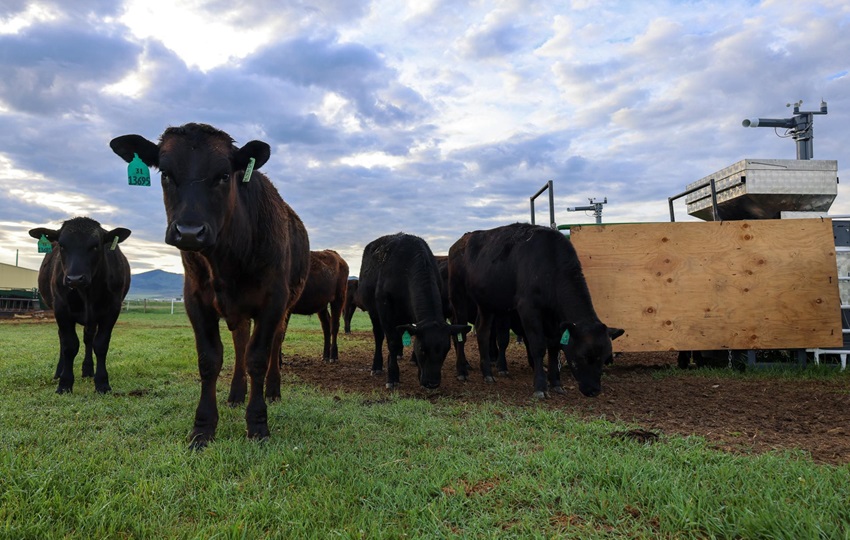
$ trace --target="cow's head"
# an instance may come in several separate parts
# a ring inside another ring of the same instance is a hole
[[[442,367],[451,345],[451,336],[457,334],[466,335],[472,328],[468,325],[450,325],[443,322],[431,322],[422,324],[411,324],[398,326],[397,330],[401,332],[408,331],[413,338],[413,348],[418,370],[420,385],[429,389],[439,388],[441,381],[441,373]]]
[[[42,227],[33,229],[29,231],[30,236],[39,239],[44,236],[53,244],[54,250],[58,250],[58,254],[63,268],[63,284],[71,288],[85,288],[92,283],[93,278],[98,272],[104,257],[104,251],[110,249],[114,242],[123,242],[132,232],[125,228],[117,228],[106,232],[96,220],[85,217],[77,217],[66,221],[58,231]]]
[[[161,136],[158,145],[139,135],[127,135],[115,138],[109,143],[114,152],[129,163],[136,155],[149,166],[160,169],[164,201],[168,224],[165,237],[165,242],[186,251],[197,251],[214,246],[233,206],[237,189],[249,189],[248,183],[243,183],[243,176],[252,158],[255,171],[267,162],[270,156],[270,147],[266,142],[252,141],[238,149],[233,143],[233,139],[226,133],[208,125],[191,123],[180,127],[169,127]]]
[[[587,397],[596,397],[601,391],[601,380],[603,365],[611,363],[613,359],[612,340],[624,334],[624,330],[617,328],[609,328],[601,322],[593,323],[562,323],[559,328],[562,336],[561,349],[564,353],[567,365],[578,384],[580,392]]]

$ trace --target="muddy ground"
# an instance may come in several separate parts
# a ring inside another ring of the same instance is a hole
[[[754,453],[786,449],[799,449],[808,453],[815,462],[839,465],[850,463],[850,379],[845,377],[829,380],[794,377],[771,378],[755,377],[731,378],[722,373],[677,370],[675,353],[623,353],[616,358],[614,365],[606,367],[602,394],[595,398],[585,398],[578,391],[571,377],[565,372],[562,379],[567,395],[554,395],[543,402],[532,399],[532,372],[527,363],[523,346],[512,342],[508,351],[509,377],[499,377],[495,385],[485,384],[478,371],[477,348],[474,339],[467,342],[467,356],[475,368],[467,382],[458,382],[454,376],[454,351],[450,352],[443,370],[442,386],[435,392],[426,391],[417,385],[415,367],[407,360],[401,363],[401,388],[397,390],[400,395],[425,399],[455,399],[461,401],[488,401],[519,406],[544,406],[584,417],[624,421],[638,428],[662,435],[700,435],[720,450],[741,453]],[[385,377],[370,376],[372,332],[356,332],[340,338],[340,361],[336,364],[323,364],[316,358],[285,355],[283,371],[310,383],[333,391],[360,392],[384,391]]]

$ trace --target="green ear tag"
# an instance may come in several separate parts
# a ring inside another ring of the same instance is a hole
[[[132,186],[151,186],[149,167],[139,158],[138,154],[134,153],[134,158],[128,163],[128,183]]]
[[[247,183],[250,181],[253,171],[255,163],[255,158],[251,157],[248,164],[243,177],[243,183]]]
[[[464,340],[464,338],[463,333],[459,332],[457,335],[457,341],[458,343],[462,343]]]
[[[41,235],[40,239],[38,241],[38,253],[52,253],[52,246],[51,242],[47,239],[45,235]]]
[[[570,337],[570,335],[569,330],[565,329],[559,342],[563,345],[567,345],[569,341]]]
[[[410,346],[411,344],[411,336],[408,331],[405,331],[402,336],[402,340],[403,346]]]
[[[112,243],[110,247],[110,250],[114,251],[115,250],[117,246],[119,241],[119,237],[117,236],[115,236]]]

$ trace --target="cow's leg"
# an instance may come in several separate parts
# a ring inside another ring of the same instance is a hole
[[[351,334],[351,321],[353,317],[356,307],[345,304],[343,310],[344,332],[346,334]]]
[[[462,333],[458,335],[452,335],[451,338],[456,354],[456,376],[457,380],[462,381],[468,380],[468,373],[469,365],[466,359],[464,350],[465,346],[465,337]]]
[[[400,384],[400,374],[398,360],[403,356],[403,346],[401,337],[401,333],[394,329],[387,332],[387,344],[389,352],[387,366],[387,378],[386,389],[392,389],[397,388]]]
[[[341,317],[344,300],[344,297],[335,299],[330,305],[330,325],[331,341],[330,362],[336,362],[339,360],[338,345],[337,343]]]
[[[506,350],[509,344],[510,339],[509,316],[505,315],[504,317],[499,317],[494,321],[495,331],[492,332],[492,340],[495,345],[495,350],[490,352],[492,357],[495,352],[497,374],[501,376],[509,376],[506,357]]]
[[[524,338],[529,362],[534,372],[534,392],[533,397],[540,399],[549,397],[547,386],[547,376],[544,367],[544,357],[547,350],[547,342],[544,335],[544,328],[538,311],[521,304],[517,309],[517,314],[525,334]]]
[[[96,326],[97,330],[93,340],[94,355],[96,356],[96,366],[94,374],[94,380],[95,388],[98,393],[106,393],[111,392],[106,365],[106,359],[111,339],[111,335],[115,324],[120,313],[120,304],[117,309],[112,313],[108,313]]]
[[[281,393],[280,389],[281,383],[282,347],[290,318],[290,314],[287,314],[279,326],[278,331],[274,336],[265,379],[265,397],[267,401],[273,402],[281,399]]]
[[[65,317],[57,317],[57,321],[60,344],[60,370],[59,381],[56,393],[62,394],[72,392],[74,380],[73,367],[73,362],[75,357],[79,350],[79,339],[77,335],[74,321]]]
[[[561,348],[557,342],[548,345],[548,357],[549,361],[548,376],[549,387],[551,391],[560,394],[566,394],[565,390],[563,389],[560,377],[559,355],[561,354]]]
[[[247,392],[247,380],[245,360],[247,345],[250,335],[250,321],[247,319],[238,324],[231,332],[234,348],[235,360],[229,395],[226,402],[231,406],[235,406],[244,403]]]
[[[468,373],[470,366],[465,355],[465,343],[466,335],[462,334],[452,335],[452,341],[454,345],[456,356],[456,376],[458,380],[463,381],[468,380]],[[465,305],[456,305],[452,304],[453,312],[452,324],[466,324],[468,317]]]
[[[250,390],[246,412],[247,437],[251,439],[266,439],[270,435],[268,427],[266,401],[264,397],[264,385],[268,377],[271,386],[277,385],[271,390],[272,395],[266,394],[270,399],[280,398],[280,378],[279,365],[277,361],[278,349],[285,335],[285,315],[283,307],[286,303],[284,298],[279,307],[273,305],[268,307],[255,320],[255,327],[247,349],[247,366],[250,377]],[[277,397],[273,395],[276,391]]]
[[[219,328],[219,317],[212,305],[200,305],[194,300],[186,303],[187,313],[194,330],[198,360],[198,366],[201,383],[201,393],[195,416],[193,429],[190,435],[190,449],[202,449],[213,440],[219,419],[216,398],[216,384],[222,365],[223,351]]]
[[[84,326],[83,338],[85,354],[82,364],[82,377],[92,377],[94,374],[94,368],[92,352],[93,348],[93,341],[98,329],[97,324],[90,324]]]
[[[328,362],[333,361],[331,355],[331,325],[330,316],[326,307],[318,311],[317,315],[320,321],[323,333],[323,361]]]
[[[477,332],[477,338],[479,347],[480,367],[484,381],[488,383],[495,383],[490,364],[490,337],[492,330],[494,318],[493,314],[479,309],[476,328]]]
[[[373,357],[373,362],[371,372],[372,375],[378,375],[383,373],[383,366],[382,349],[384,338],[384,332],[377,314],[373,310],[368,313],[372,324],[375,344],[375,351]]]

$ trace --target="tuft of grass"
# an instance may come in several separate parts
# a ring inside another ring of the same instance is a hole
[[[546,408],[407,399],[379,392],[367,394],[326,393],[291,380],[285,383],[282,400],[268,407],[272,438],[264,443],[245,440],[244,409],[224,406],[227,384],[219,384],[220,422],[216,441],[201,453],[188,451],[186,442],[199,392],[194,342],[184,314],[123,313],[113,337],[108,365],[115,393],[98,396],[90,380],[77,378],[73,394],[57,395],[52,377],[59,345],[54,324],[0,324],[0,537],[7,538],[293,538],[504,538],[847,538],[850,534],[850,467],[815,465],[798,452],[740,456],[716,452],[698,437],[663,437],[652,445],[608,436],[631,426],[599,420],[589,422]],[[292,318],[288,340],[301,340],[315,350],[321,339],[315,320]],[[357,313],[355,331],[369,328],[365,314]],[[371,346],[369,338],[346,340],[345,346]],[[224,365],[232,367],[232,350]]]

